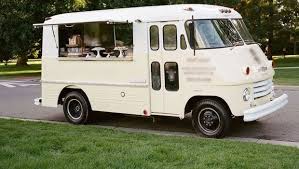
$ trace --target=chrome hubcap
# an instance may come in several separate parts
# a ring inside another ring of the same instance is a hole
[[[220,127],[220,118],[218,114],[214,109],[210,108],[206,108],[201,110],[198,117],[198,121],[201,128],[208,133],[213,133],[219,129]]]
[[[70,117],[76,120],[81,118],[82,114],[83,114],[83,110],[82,105],[79,100],[75,99],[73,99],[69,101],[67,106],[67,110]]]

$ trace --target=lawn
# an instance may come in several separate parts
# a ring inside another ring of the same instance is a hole
[[[16,66],[16,62],[14,61],[9,62],[7,66],[4,65],[4,63],[0,63],[0,78],[10,78],[14,77],[31,76],[40,76],[41,74],[41,60],[37,59],[33,59],[28,61],[28,66],[22,66],[18,67]]]
[[[281,85],[295,85],[299,86],[299,68],[295,69],[277,69],[275,70],[274,83]],[[299,57],[291,57],[287,58],[278,58],[274,60],[275,64],[277,68],[290,67],[299,67]]]
[[[274,59],[275,66],[278,67],[299,67],[299,56],[297,57],[291,57],[287,58],[283,59],[285,58],[280,58]]]
[[[299,86],[299,68],[297,69],[283,69],[275,70],[274,82],[275,84],[284,85],[294,85]]]
[[[95,126],[78,126],[67,124],[50,124],[0,119],[0,168],[7,169],[21,168],[25,169],[40,168],[44,169],[49,168],[57,169],[62,168],[132,168],[177,168],[181,169],[200,168],[236,168],[249,169],[253,168],[290,169],[295,169],[299,168],[299,149],[289,147],[269,145],[265,145],[224,140],[207,139],[191,137],[160,136],[156,135],[139,133],[129,133],[116,130],[99,128]]]

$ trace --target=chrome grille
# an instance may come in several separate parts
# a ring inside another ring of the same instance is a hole
[[[272,92],[273,88],[272,90],[273,83],[271,79],[267,79],[269,80],[260,81],[253,84],[253,90],[254,94],[253,92],[254,99],[257,99],[268,95]]]

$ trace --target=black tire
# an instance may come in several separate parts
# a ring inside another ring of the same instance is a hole
[[[194,108],[192,112],[192,123],[195,130],[198,133],[202,136],[212,138],[221,138],[227,135],[230,130],[232,121],[230,110],[224,105],[220,102],[213,100],[209,99],[205,99],[197,103]]]
[[[89,115],[91,111],[89,104],[87,100],[80,92],[74,91],[69,93],[68,93],[64,100],[63,105],[64,114],[68,122],[75,124],[83,124],[87,123]]]

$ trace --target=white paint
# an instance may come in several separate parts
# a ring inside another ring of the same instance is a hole
[[[43,29],[43,37],[49,37],[47,38],[43,38],[42,44],[43,46],[42,51],[42,55],[48,57],[58,57],[58,49],[59,45],[58,34],[58,26],[56,25],[50,26],[44,26]]]
[[[228,14],[224,14],[218,11],[226,7],[189,4],[185,5],[175,5],[118,9],[96,11],[80,12],[57,15],[52,17],[44,23],[42,73],[42,106],[57,107],[57,101],[60,93],[65,87],[82,89],[88,97],[92,110],[140,115],[146,110],[149,114],[171,116],[185,118],[185,107],[190,98],[197,96],[216,96],[223,99],[228,105],[233,115],[238,116],[243,116],[245,111],[251,108],[251,105],[262,106],[273,100],[273,95],[270,94],[261,98],[244,102],[242,96],[244,89],[249,88],[252,92],[255,83],[268,79],[272,82],[274,71],[271,64],[257,44],[239,46],[223,48],[213,49],[206,49],[193,51],[188,43],[186,50],[180,49],[180,35],[184,36],[188,42],[185,28],[185,22],[193,17],[197,19],[242,18],[235,10]],[[125,59],[102,59],[62,59],[58,57],[57,38],[59,24],[72,23],[103,22],[105,21],[120,22],[127,21],[133,23],[133,58]],[[167,62],[174,62],[178,63],[179,91],[166,91],[165,82],[164,67]],[[173,24],[177,29],[177,49],[172,51],[165,50],[163,44],[163,26]],[[152,90],[151,69],[151,62],[160,62],[161,90]],[[149,29],[153,24],[159,27],[159,50],[155,51],[150,49]],[[265,68],[263,72],[251,71],[248,76],[243,73],[243,67],[257,68]],[[193,11],[184,10],[191,7]],[[125,97],[120,96],[123,91]]]
[[[288,96],[285,94],[283,94],[283,95],[278,98],[277,98],[274,100],[265,104],[261,105],[260,106],[249,109],[244,112],[244,121],[247,122],[253,121],[263,117],[272,113],[285,106],[288,102]]]
[[[232,13],[221,13],[219,9],[229,9],[226,7],[212,5],[194,4],[181,4],[179,5],[150,6],[146,7],[125,8],[115,9],[101,10],[81,12],[68,13],[56,15],[51,17],[51,19],[46,21],[42,24],[36,24],[36,26],[48,25],[69,24],[76,23],[99,22],[128,22],[132,23],[139,19],[142,22],[154,22],[167,21],[190,20],[194,15],[194,19],[224,18],[241,18],[241,15],[233,9],[230,9]],[[185,10],[192,7],[193,11]]]

